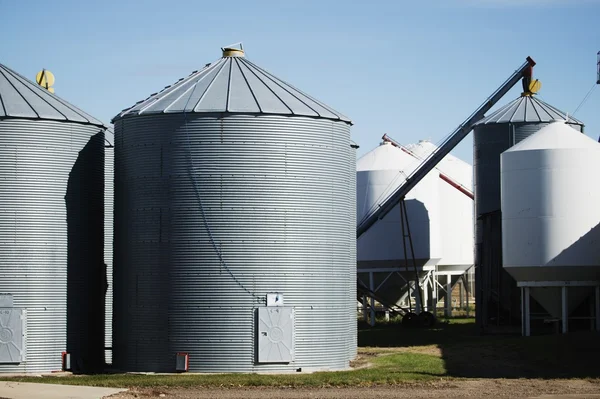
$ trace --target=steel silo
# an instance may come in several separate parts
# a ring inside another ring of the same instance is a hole
[[[8,68],[0,64],[0,246],[0,285],[4,294],[1,299],[0,372],[46,372],[62,369],[62,352],[70,352],[73,370],[96,370],[103,366],[103,250],[103,200],[104,124]]]
[[[437,305],[437,282],[440,275],[447,283],[453,285],[467,269],[473,265],[473,200],[464,192],[471,189],[472,167],[449,154],[406,196],[407,218],[410,224],[411,236],[414,252],[414,263],[417,268],[426,310]],[[391,303],[397,303],[408,307],[415,298],[414,290],[407,284],[415,279],[412,252],[404,253],[411,247],[404,248],[402,222],[399,204],[395,209],[380,220],[358,239],[357,247],[359,283],[372,288],[381,299]],[[427,156],[437,149],[436,145],[424,140],[405,146],[384,139],[380,145],[360,158],[357,163],[357,215],[360,220],[377,208],[390,193],[402,184]],[[464,190],[456,189],[459,184]]]
[[[476,225],[475,226],[475,254],[477,323],[482,327],[498,324],[508,324],[512,321],[518,321],[520,316],[520,294],[516,287],[516,282],[502,267],[502,243],[500,177],[500,154],[509,148],[535,133],[555,120],[567,120],[569,125],[579,131],[583,131],[583,123],[570,117],[565,113],[531,95],[523,95],[478,122],[474,129],[474,184]]]
[[[600,267],[597,262],[600,257],[600,209],[597,202],[600,197],[600,186],[593,180],[585,184],[586,177],[581,175],[600,168],[600,143],[561,122],[555,122],[542,129],[537,133],[506,151],[501,155],[503,262],[504,269],[522,286],[527,288],[533,298],[554,318],[561,319],[568,325],[568,317],[591,294],[592,319],[596,313],[600,317],[600,309],[594,309],[594,289],[600,294]],[[600,329],[600,324],[596,319],[596,329]],[[585,314],[591,306],[584,306]]]
[[[114,117],[115,131],[115,230],[113,363],[118,369],[145,371],[175,371],[178,352],[188,354],[189,371],[212,372],[295,371],[347,368],[356,351],[355,154],[350,138],[350,120],[247,60],[241,50],[224,49],[223,57]]]

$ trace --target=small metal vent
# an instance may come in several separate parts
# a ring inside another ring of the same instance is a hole
[[[24,345],[23,329],[24,321],[22,309],[6,308],[0,308],[0,364],[17,364],[22,362],[24,353],[23,352]]]
[[[258,363],[288,363],[294,361],[294,309],[290,307],[267,307],[258,309]]]

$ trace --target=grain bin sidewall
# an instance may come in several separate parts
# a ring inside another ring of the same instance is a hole
[[[351,148],[349,125],[344,122],[315,118],[271,115],[165,114],[122,118],[115,122],[115,166],[114,363],[120,369],[142,371],[173,371],[175,352],[190,352],[190,370],[206,372],[236,371],[240,372],[345,369],[356,352],[356,327],[355,152]],[[266,292],[283,291],[286,305],[294,307],[296,314],[295,361],[289,364],[256,364],[254,310],[263,305]],[[202,199],[207,221],[227,266],[220,262],[204,226],[197,196]]]
[[[103,189],[103,128],[98,126],[38,119],[0,118],[0,158],[4,162],[0,174],[1,207],[0,218],[0,234],[6,239],[0,245],[2,269],[0,280],[2,292],[13,294],[13,306],[26,311],[25,361],[18,364],[0,364],[0,373],[36,373],[60,370],[62,366],[61,352],[67,350],[67,307],[68,295],[83,296],[85,288],[67,293],[68,256],[73,253],[69,248],[68,216],[66,198],[73,192],[77,198],[89,198],[91,202],[77,200],[75,206],[90,216],[85,241],[73,243],[78,259],[69,267],[79,267],[102,261],[102,208],[100,199]],[[85,329],[84,320],[73,320],[72,337],[76,338]],[[91,334],[90,340],[81,343],[80,349],[87,351],[96,334]],[[81,283],[90,283],[85,273],[77,272]],[[99,242],[86,241],[92,235],[99,238]],[[88,177],[79,181],[73,173]]]

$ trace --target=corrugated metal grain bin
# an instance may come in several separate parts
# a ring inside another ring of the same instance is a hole
[[[46,372],[62,369],[62,351],[71,353],[71,363],[75,371],[94,371],[103,367],[104,323],[103,212],[104,124],[8,68],[0,64],[0,286],[3,293],[0,335],[0,372]]]
[[[563,112],[531,95],[523,95],[478,122],[474,129],[474,184],[476,224],[475,228],[476,246],[475,260],[476,280],[476,296],[477,322],[481,327],[518,322],[520,315],[520,294],[515,281],[502,267],[501,199],[500,190],[500,154],[509,148],[535,133],[555,120],[566,120],[568,116]],[[583,131],[583,123],[569,117],[568,124],[577,130]]]
[[[223,58],[115,116],[115,231],[113,364],[119,369],[137,371],[175,371],[179,352],[188,354],[189,371],[209,372],[299,371],[347,368],[356,351],[355,149],[351,148],[350,120],[248,61],[241,50],[224,49]]]

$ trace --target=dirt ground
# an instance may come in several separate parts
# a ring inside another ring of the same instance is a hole
[[[345,398],[350,399],[383,398],[480,398],[494,397],[503,398],[600,398],[600,381],[592,380],[538,380],[518,379],[514,380],[498,379],[479,379],[475,380],[453,380],[445,382],[434,382],[409,384],[398,386],[385,386],[366,388],[253,388],[217,389],[213,388],[171,389],[147,389],[137,390],[111,396],[111,399],[144,399],[157,398],[198,399],[209,398],[222,399],[229,398],[234,399],[277,398],[286,399],[305,398],[318,399]]]

